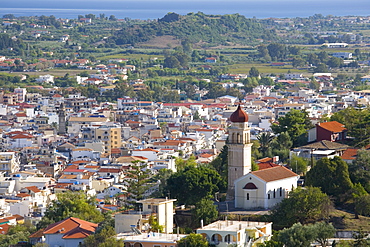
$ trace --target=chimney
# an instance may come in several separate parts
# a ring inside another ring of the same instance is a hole
[[[203,224],[203,219],[200,221],[201,225],[201,229],[203,229],[204,225],[203,226],[204,222]]]

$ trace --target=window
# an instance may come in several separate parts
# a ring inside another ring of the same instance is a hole
[[[249,193],[247,193],[247,200],[249,200]]]
[[[280,187],[280,197],[282,197],[282,187]]]
[[[277,197],[276,196],[276,192],[274,188],[273,194],[273,198]]]
[[[268,194],[268,199],[270,199],[270,194]]]
[[[148,205],[148,209],[151,209],[151,205]]]

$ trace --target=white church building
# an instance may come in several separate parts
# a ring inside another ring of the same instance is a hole
[[[288,196],[288,193],[297,186],[299,175],[282,166],[277,166],[255,171],[251,171],[251,150],[252,144],[250,138],[250,128],[248,125],[248,116],[239,105],[236,111],[230,117],[231,125],[229,129],[229,137],[227,142],[228,150],[228,192],[227,196],[228,200],[235,200],[235,208],[241,208],[249,210],[258,208],[265,209],[271,208]]]

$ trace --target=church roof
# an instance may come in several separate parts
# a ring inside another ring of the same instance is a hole
[[[266,182],[269,182],[283,179],[293,177],[297,177],[298,175],[290,170],[282,166],[278,166],[270,168],[269,168],[252,172],[250,173],[260,178]]]
[[[231,122],[248,122],[249,116],[248,118],[248,114],[243,110],[242,110],[240,105],[239,105],[236,111],[231,114],[230,119]]]

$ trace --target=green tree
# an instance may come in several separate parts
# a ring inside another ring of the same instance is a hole
[[[327,68],[326,64],[322,63],[318,63],[320,64],[317,64],[316,68],[314,69],[314,73],[326,73],[328,72],[328,68]]]
[[[343,59],[335,57],[331,57],[328,61],[327,64],[329,67],[334,68],[338,68],[343,66],[344,64]]]
[[[111,226],[107,226],[97,230],[96,233],[89,236],[85,238],[82,247],[88,247],[92,246],[101,247],[123,247],[124,245],[123,241],[121,240],[117,240],[115,236],[116,236],[115,229]]]
[[[270,57],[274,59],[272,60],[276,60],[285,59],[287,54],[287,49],[286,45],[277,43],[272,43],[267,46],[267,48],[269,52]]]
[[[292,140],[294,147],[307,143],[307,137],[309,128],[310,129],[314,127],[310,120],[307,112],[294,109],[291,109],[285,116],[278,119],[278,124],[275,123],[271,125],[271,128],[275,134],[279,134],[283,132],[287,132]]]
[[[219,154],[214,160],[210,162],[210,167],[214,168],[222,178],[225,181],[229,180],[228,179],[228,149],[227,145],[224,145]]]
[[[309,247],[311,246],[311,242],[313,241],[315,237],[315,233],[314,229],[310,226],[304,226],[300,223],[295,223],[292,227],[284,229],[280,231],[278,237],[280,242],[281,242],[287,247],[298,247],[296,246],[305,247]]]
[[[360,183],[365,189],[369,194],[370,192],[370,151],[368,150],[359,150],[358,149],[356,158],[352,163],[348,165],[348,168],[351,180],[354,183]]]
[[[167,183],[168,178],[173,174],[173,171],[169,169],[160,169],[156,175],[154,176],[152,180],[154,181],[158,181],[160,182],[158,191],[153,193],[153,195],[152,196],[156,198],[163,198],[167,196],[168,196],[168,191],[166,191]],[[171,159],[173,159],[172,157]]]
[[[196,157],[193,155],[191,155],[188,159],[176,158],[175,163],[177,171],[179,171],[183,170],[187,167],[194,167],[197,165],[196,161]]]
[[[336,230],[332,224],[331,223],[321,222],[317,222],[313,225],[312,226],[315,232],[315,240],[319,243],[320,243],[322,247],[324,247],[328,246],[328,239],[334,237]]]
[[[368,235],[368,233],[366,233],[361,229],[359,229],[357,233],[353,234],[353,237],[355,240],[353,244],[353,247],[365,247],[369,246],[369,243],[367,239]]]
[[[193,209],[192,213],[196,227],[200,227],[200,221],[203,220],[204,225],[207,225],[213,222],[217,219],[218,215],[218,212],[216,207],[214,204],[214,202],[208,199],[203,198],[198,202],[195,204],[195,208]]]
[[[153,232],[158,232],[162,233],[164,228],[164,226],[159,224],[159,223],[155,217],[153,216],[155,215],[151,215],[149,218],[150,231]]]
[[[178,202],[181,203],[192,205],[196,204],[199,201],[204,198],[209,198],[213,197],[215,193],[220,191],[226,189],[226,183],[216,171],[212,169],[203,166],[197,167],[192,166],[188,166],[183,170],[181,170],[175,173],[168,179],[167,184],[167,189],[170,193],[171,197],[177,198]]]
[[[295,173],[305,175],[309,162],[307,159],[293,155],[289,161],[289,165],[290,167]]]
[[[292,66],[295,68],[302,67],[306,65],[307,64],[306,60],[302,59],[304,58],[297,57],[299,58],[294,58],[292,62]]]
[[[264,158],[265,157],[271,156],[270,152],[271,152],[270,148],[271,148],[270,146],[273,139],[273,136],[268,132],[263,132],[257,136],[257,140],[258,140],[260,145],[259,146],[259,150]]]
[[[356,109],[352,107],[347,108],[333,114],[330,119],[332,121],[336,121],[340,123],[344,123],[348,131],[348,136],[354,137],[352,143],[354,146],[361,147],[365,146],[370,143],[370,108]]]
[[[307,173],[306,178],[306,184],[309,186],[319,187],[323,192],[331,196],[336,197],[337,201],[340,199],[339,197],[351,189],[353,186],[349,176],[348,167],[347,163],[343,161],[340,157],[337,156],[332,159],[324,158],[320,159]]]
[[[167,57],[164,60],[164,67],[167,68],[180,68],[181,66],[180,62],[179,61],[175,56],[172,55]]]
[[[192,233],[187,236],[183,238],[180,239],[177,244],[178,246],[179,247],[207,247],[209,246],[207,240],[203,238],[203,236],[199,234]]]
[[[29,221],[25,221],[25,223],[21,225],[19,224],[14,226],[10,226],[8,231],[7,234],[0,234],[0,247],[7,247],[12,246],[16,244],[21,241],[28,241],[28,236],[36,231],[36,227],[30,222]]]
[[[143,199],[144,195],[144,194],[149,188],[149,184],[148,184],[150,176],[150,171],[147,167],[147,165],[148,164],[137,161],[133,161],[131,167],[131,168],[128,172],[127,176],[131,179],[128,180],[128,186],[127,191],[131,200],[131,201],[136,202],[135,201]]]
[[[303,224],[306,223],[313,222],[320,219],[324,219],[328,217],[329,213],[332,208],[332,203],[327,195],[318,188],[314,187],[310,187],[302,188],[299,187],[289,193],[289,197],[282,200],[271,212],[274,224],[278,228],[289,227],[298,222]]]
[[[356,213],[357,213],[364,216],[370,216],[370,195],[362,195],[357,198],[356,197],[355,208]]]
[[[41,221],[37,224],[37,228],[40,229],[45,227],[50,224],[57,222],[69,217],[75,217],[84,220],[96,223],[102,222],[104,218],[100,211],[96,209],[95,198],[88,198],[86,194],[82,191],[76,192],[67,191],[67,192],[57,194],[57,200],[53,201],[46,211],[44,216]]]
[[[287,133],[289,132],[281,132],[281,133],[275,136],[271,143],[272,155],[275,156],[279,156],[280,160],[285,161],[289,159],[290,155],[290,148],[292,147],[293,143],[289,134]]]
[[[260,74],[257,68],[255,67],[251,67],[251,69],[249,71],[249,76],[252,77],[259,77]]]

